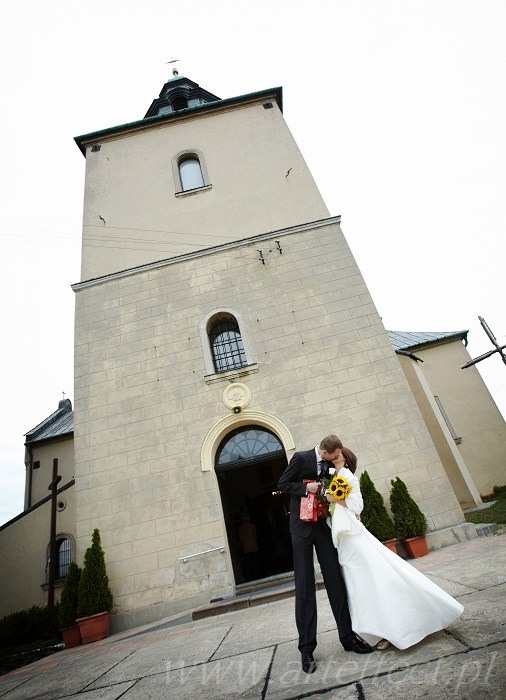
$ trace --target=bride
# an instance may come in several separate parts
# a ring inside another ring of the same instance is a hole
[[[372,646],[385,649],[389,642],[399,649],[405,649],[417,643],[430,634],[445,628],[459,617],[464,609],[462,605],[412,566],[386,547],[370,533],[358,519],[363,506],[358,479],[355,475],[358,460],[352,451],[344,447],[340,456],[333,461],[337,475],[345,477],[352,489],[348,497],[342,500],[337,500],[327,492],[327,499],[334,504],[332,518],[327,521],[332,530],[332,539],[338,550],[339,558],[346,584],[353,630]]]

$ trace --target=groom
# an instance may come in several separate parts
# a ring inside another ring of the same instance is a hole
[[[280,478],[278,488],[291,495],[290,514],[290,529],[292,542],[295,585],[295,615],[299,638],[299,647],[303,672],[313,673],[316,669],[313,653],[317,643],[316,639],[317,623],[316,591],[313,558],[313,546],[316,551],[331,608],[337,625],[340,640],[345,650],[363,654],[371,652],[371,648],[359,639],[352,630],[346,589],[336,549],[331,539],[331,531],[324,518],[320,518],[315,522],[309,522],[299,519],[301,498],[305,498],[308,493],[316,493],[318,486],[317,480],[323,476],[328,476],[329,462],[339,456],[342,444],[337,435],[328,435],[312,450],[296,452]],[[304,479],[314,480],[309,483],[304,483]]]

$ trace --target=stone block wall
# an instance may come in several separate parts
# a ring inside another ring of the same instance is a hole
[[[380,491],[387,497],[391,478],[400,475],[427,517],[431,530],[463,522],[461,511],[366,286],[336,219],[331,219],[192,254],[76,285],[75,392],[76,534],[81,557],[89,543],[93,527],[100,528],[117,613],[150,610],[149,615],[168,615],[189,600],[205,603],[217,592],[232,592],[234,582],[215,471],[202,471],[201,448],[213,426],[230,413],[222,401],[227,379],[208,381],[199,325],[212,310],[226,308],[238,312],[255,369],[239,379],[251,390],[251,409],[277,417],[292,435],[296,449],[308,449],[332,431],[359,455],[359,469],[367,469]],[[184,556],[214,550],[183,563]],[[258,249],[263,251],[265,264],[260,263]]]

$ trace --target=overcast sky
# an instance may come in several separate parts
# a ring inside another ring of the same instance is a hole
[[[0,456],[0,525],[23,509],[24,479],[24,434],[55,410],[63,393],[73,401],[73,343],[74,297],[70,284],[79,281],[82,208],[85,162],[73,137],[142,118],[170,75],[169,58],[180,58],[179,71],[222,99],[282,85],[285,117],[332,215],[342,215],[342,227],[387,329],[414,331],[469,331],[469,351],[474,358],[492,348],[477,318],[483,315],[501,344],[506,343],[504,304],[506,209],[506,2],[502,0],[296,0],[143,0],[3,0],[0,23],[0,57],[2,110],[0,136],[0,277],[2,306]],[[497,354],[477,366],[501,412],[506,416],[506,368]]]

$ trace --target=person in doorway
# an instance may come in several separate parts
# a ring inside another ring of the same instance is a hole
[[[313,654],[317,644],[317,616],[316,593],[313,552],[316,551],[331,608],[337,625],[340,640],[345,650],[363,654],[372,651],[370,647],[357,637],[352,630],[346,590],[336,549],[332,541],[331,532],[325,518],[320,518],[315,522],[310,522],[299,519],[301,500],[309,493],[316,493],[319,487],[318,480],[328,474],[331,460],[339,456],[342,444],[337,435],[328,435],[312,450],[295,452],[279,481],[278,489],[291,495],[290,514],[290,530],[292,542],[295,586],[295,615],[299,638],[298,647],[301,654],[301,664],[304,672],[311,673],[317,669]],[[307,483],[303,480],[313,480]]]
[[[335,503],[329,523],[334,544],[338,551],[347,590],[353,630],[371,645],[383,650],[392,644],[399,649],[405,649],[417,643],[430,634],[443,629],[456,620],[463,613],[463,606],[407,562],[390,550],[371,534],[357,518],[363,507],[359,481],[356,475],[357,459],[352,451],[343,446],[340,454],[332,460],[338,475],[345,477],[352,489],[348,497],[338,501],[327,493],[327,500]]]
[[[241,545],[244,557],[245,577],[247,581],[251,580],[258,579],[260,575],[260,557],[259,548],[257,540],[257,531],[255,526],[251,521],[248,515],[243,515],[241,523],[238,528],[238,535]]]

